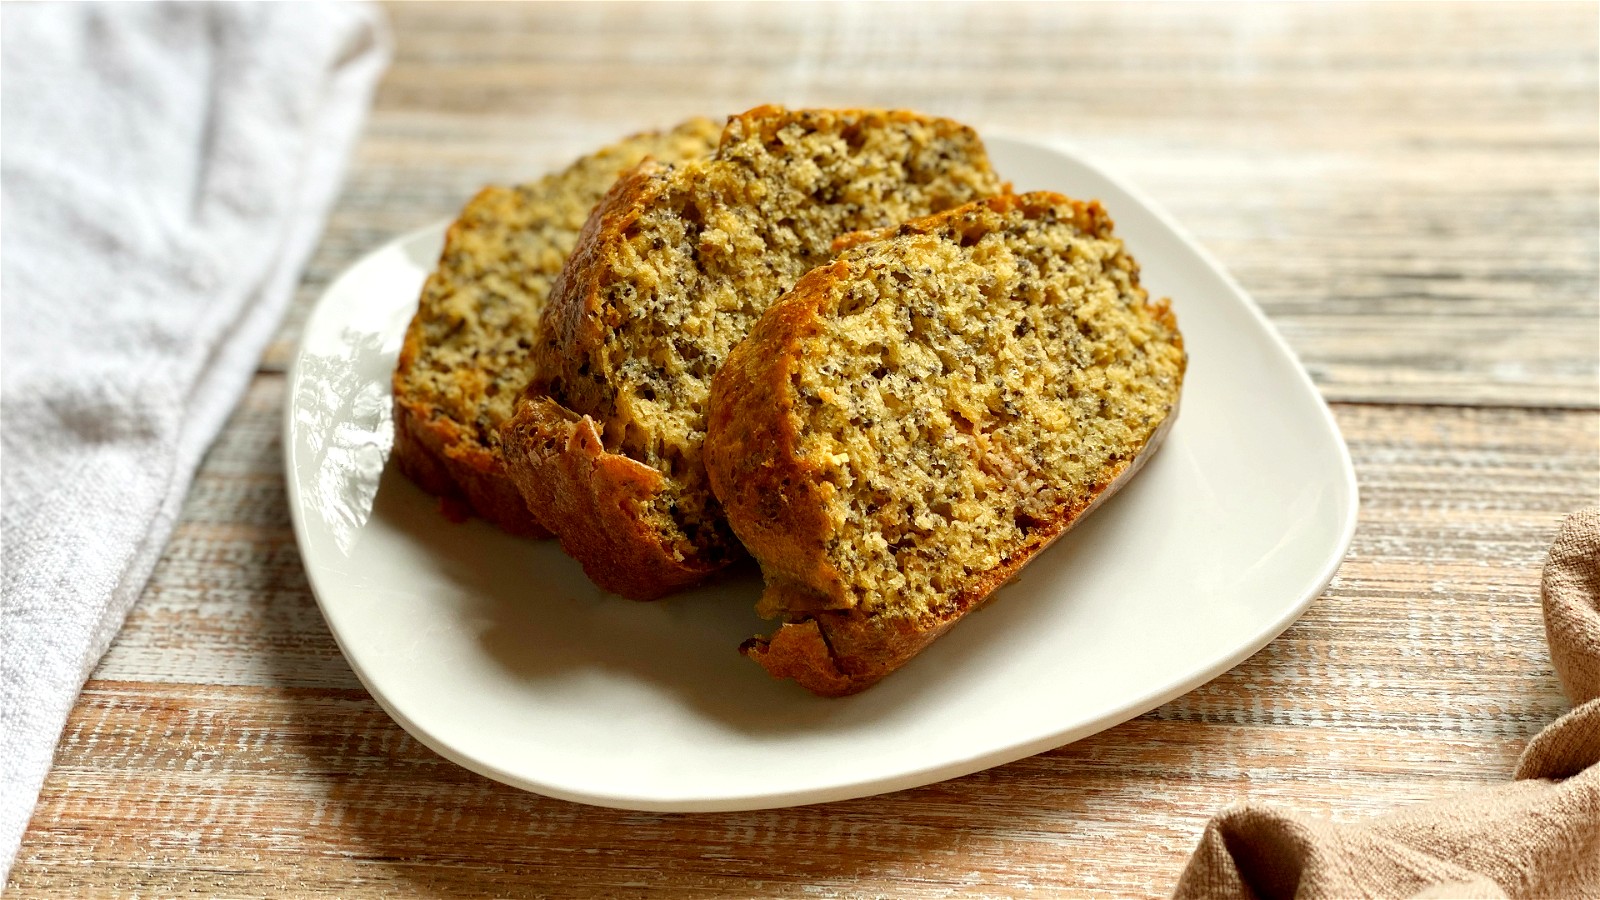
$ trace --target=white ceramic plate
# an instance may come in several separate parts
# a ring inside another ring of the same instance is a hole
[[[442,241],[442,224],[405,237],[365,257],[331,285],[311,317],[292,375],[286,419],[287,475],[296,533],[312,585],[338,644],[373,697],[409,732],[445,757],[487,776],[541,794],[606,806],[665,811],[740,810],[843,799],[919,785],[995,766],[1088,736],[1179,696],[1241,662],[1287,628],[1330,581],[1348,545],[1356,519],[1357,493],[1349,455],[1326,406],[1291,353],[1237,283],[1148,201],[1068,153],[1015,141],[992,140],[994,164],[1021,189],[1052,189],[1105,202],[1153,294],[1171,296],[1191,358],[1180,419],[1142,475],[1036,561],[996,599],[883,683],[853,698],[825,701],[769,676],[735,651],[742,639],[771,629],[752,612],[760,581],[752,569],[659,603],[639,604],[601,593],[552,542],[520,542],[480,522],[450,524],[429,498],[385,462],[392,443],[389,378],[405,326]]]

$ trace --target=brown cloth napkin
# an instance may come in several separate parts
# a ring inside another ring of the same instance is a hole
[[[1523,751],[1512,782],[1446,800],[1403,809],[1366,822],[1339,825],[1254,803],[1228,808],[1211,820],[1174,893],[1174,898],[1328,898],[1415,897],[1438,898],[1600,897],[1600,506],[1570,515],[1551,549],[1541,585],[1546,629],[1554,666],[1575,708],[1536,735]]]

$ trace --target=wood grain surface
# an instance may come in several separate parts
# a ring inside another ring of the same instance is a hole
[[[74,709],[10,880],[6,897],[161,896],[1135,896],[1167,893],[1209,815],[1232,801],[1257,798],[1345,821],[1507,778],[1524,741],[1567,707],[1546,656],[1537,595],[1541,560],[1563,514],[1600,499],[1600,96],[1595,5],[562,5],[391,6],[397,50],[324,240],[247,396],[205,461],[172,542],[135,611]],[[422,747],[376,707],[343,660],[313,601],[290,529],[279,439],[286,367],[308,308],[338,270],[396,235],[452,214],[480,184],[527,179],[619,134],[700,112],[722,114],[764,102],[907,106],[966,119],[984,131],[1069,143],[1165,205],[1255,296],[1329,398],[1356,462],[1363,503],[1354,545],[1336,580],[1295,626],[1237,669],[1149,714],[1081,742],[976,775],[889,795],[797,809],[717,815],[662,815],[591,808],[523,793],[465,771]]]

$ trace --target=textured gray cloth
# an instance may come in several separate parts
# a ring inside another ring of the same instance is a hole
[[[3,529],[3,592],[0,596],[0,884],[4,883],[74,699],[139,595],[173,527],[197,464],[247,384],[314,247],[388,55],[388,35],[379,10],[362,5],[94,5],[9,3],[0,8],[3,127],[0,238],[0,525]]]
[[[1177,898],[1426,898],[1600,897],[1600,506],[1570,515],[1549,554],[1542,589],[1547,636],[1556,670],[1575,708],[1535,736],[1525,749],[1510,783],[1352,824],[1337,825],[1262,804],[1245,804],[1222,812],[1210,822],[1175,891]]]

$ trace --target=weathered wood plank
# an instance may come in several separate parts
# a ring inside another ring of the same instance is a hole
[[[90,886],[97,892],[344,895],[636,896],[644,892],[694,896],[884,895],[901,897],[1161,894],[1174,879],[1205,818],[1221,803],[1244,798],[1284,801],[1307,811],[1351,817],[1370,809],[1373,795],[1396,804],[1436,797],[1481,781],[1481,757],[1508,755],[1513,741],[1262,726],[1197,727],[1191,723],[1139,720],[1067,748],[970,777],[879,798],[769,812],[707,815],[662,815],[582,807],[518,792],[459,769],[410,739],[358,692],[172,687],[96,681],[70,727],[40,814],[70,810],[77,827],[32,834],[13,883],[20,896],[69,896]],[[116,739],[119,751],[81,753]],[[88,873],[69,860],[95,860]]]
[[[393,7],[400,40],[396,64],[383,86],[353,176],[289,325],[269,356],[269,367],[284,365],[305,308],[334,271],[390,236],[450,215],[482,183],[531,177],[624,132],[699,112],[728,113],[762,102],[907,105],[964,118],[987,130],[1069,142],[1161,201],[1241,279],[1287,336],[1330,399],[1583,407],[1600,406],[1600,281],[1596,13],[1594,6],[1455,5],[1218,9],[1186,5],[1129,9],[1034,5],[702,8],[538,5],[524,9],[406,6]]]

